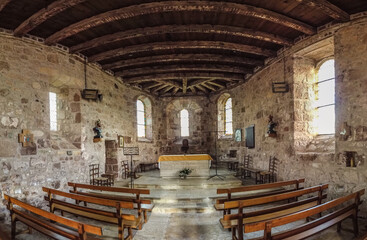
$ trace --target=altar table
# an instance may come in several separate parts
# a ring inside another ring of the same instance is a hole
[[[193,169],[189,177],[209,177],[210,162],[212,159],[210,155],[206,154],[194,154],[192,155],[164,155],[160,156],[158,160],[160,167],[160,177],[179,177],[179,173],[182,169],[186,168]]]

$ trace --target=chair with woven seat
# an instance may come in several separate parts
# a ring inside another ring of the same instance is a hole
[[[278,160],[274,157],[270,157],[269,160],[269,170],[267,171],[261,171],[259,174],[260,183],[265,183],[268,181],[269,183],[274,182],[276,181],[277,163]]]
[[[90,166],[89,164],[90,182],[91,185],[104,186],[109,186],[110,182],[108,177],[101,177],[100,175],[99,168],[99,164],[92,164]]]
[[[122,160],[121,163],[121,177],[125,179],[128,178],[129,174],[129,167],[128,160]]]

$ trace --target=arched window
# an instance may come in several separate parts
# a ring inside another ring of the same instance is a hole
[[[228,98],[225,103],[224,111],[225,115],[225,119],[224,124],[225,133],[226,135],[230,135],[233,134],[232,119],[232,98]]]
[[[144,103],[141,100],[137,100],[137,125],[138,137],[146,137],[146,126],[145,111],[145,107]]]
[[[189,114],[187,110],[185,109],[184,109],[180,111],[181,134],[181,137],[185,137],[189,136]]]
[[[316,84],[317,94],[316,108],[317,112],[316,123],[316,130],[318,134],[335,134],[335,74],[334,59],[330,59],[321,64],[318,71]]]

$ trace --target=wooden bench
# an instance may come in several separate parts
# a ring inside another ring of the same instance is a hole
[[[150,194],[150,189],[137,189],[114,187],[110,187],[98,186],[68,182],[68,185],[74,189],[69,192],[82,195],[95,197],[113,200],[121,201],[134,202],[134,208],[138,210],[138,214],[140,217],[143,212],[144,219],[144,223],[148,222],[147,221],[147,212],[151,212],[155,205],[151,203],[151,200],[145,199],[141,199],[141,194],[146,195]],[[97,192],[90,192],[80,191],[80,189],[94,190],[107,192],[109,193]],[[116,195],[121,193],[126,195]],[[129,196],[125,194],[132,194]]]
[[[227,210],[224,209],[224,202],[231,201],[240,200],[244,200],[248,199],[262,197],[282,193],[290,192],[296,190],[303,189],[300,186],[301,183],[304,183],[305,179],[299,179],[297,180],[292,180],[273,183],[247,186],[233,188],[217,189],[217,194],[227,194],[227,197],[223,198],[219,198],[216,200],[215,209],[221,211],[225,214]],[[262,191],[254,194],[248,195],[243,195],[251,191]],[[284,189],[283,187],[292,187],[288,189]],[[233,196],[233,194],[243,194],[239,195]],[[261,190],[267,190],[266,192]],[[228,211],[230,214],[230,209]]]
[[[10,236],[6,233],[5,232],[2,227],[1,225],[0,227],[0,240],[10,240]]]
[[[240,204],[238,219],[239,223],[238,236],[232,238],[242,240],[243,238],[243,233],[249,233],[259,231],[263,231],[263,235],[260,239],[278,240],[283,239],[305,239],[337,224],[337,231],[341,231],[341,225],[342,221],[350,217],[353,221],[354,233],[356,237],[358,234],[358,209],[361,202],[360,198],[365,193],[364,189],[354,193],[340,198],[329,201],[320,205],[287,215],[261,221],[241,224],[241,220],[243,219],[243,207],[247,206]],[[311,216],[318,215],[326,211],[328,212],[324,216],[279,233],[272,233],[272,228],[281,226],[287,224],[293,223],[297,221],[310,218]],[[336,210],[333,208],[339,208]],[[331,213],[328,211],[332,210]]]
[[[79,240],[94,239],[96,238],[87,237],[87,233],[88,233],[100,236],[102,235],[102,231],[100,227],[93,226],[88,224],[84,224],[70,219],[58,216],[54,214],[38,208],[18,200],[5,194],[4,193],[4,197],[7,202],[7,208],[9,209],[11,217],[11,235],[12,239],[15,239],[16,231],[16,223],[17,221],[21,222],[26,225],[31,229],[34,229],[45,235],[54,239],[59,239],[61,240],[70,239]],[[0,239],[6,239],[6,236],[4,236],[0,233],[1,234]],[[15,209],[14,205],[19,206]],[[55,223],[49,222],[51,221]]]
[[[143,222],[142,217],[131,214],[125,214],[121,211],[124,209],[133,209],[133,202],[126,202],[93,197],[87,196],[64,192],[58,190],[42,187],[43,191],[47,193],[46,200],[49,201],[50,209],[52,213],[56,210],[60,210],[62,215],[66,212],[79,216],[110,223],[118,225],[118,239],[121,240],[123,239],[123,233],[126,227],[128,231],[128,235],[126,239],[133,239],[132,229],[141,229]],[[62,200],[55,199],[56,196],[58,196],[74,200],[78,203],[82,201],[85,202],[115,208],[115,212],[107,211],[88,207],[70,203]]]
[[[233,239],[235,239],[236,229],[244,224],[262,221],[289,214],[300,211],[321,204],[322,200],[328,196],[322,192],[329,187],[326,183],[323,185],[317,186],[291,192],[251,199],[236,201],[224,202],[224,209],[232,209],[237,208],[239,213],[225,215],[219,220],[224,229],[231,229]],[[286,200],[296,200],[293,202],[264,208],[260,210],[243,213],[243,208],[251,207],[278,202]],[[316,195],[299,201],[298,198],[316,193]]]

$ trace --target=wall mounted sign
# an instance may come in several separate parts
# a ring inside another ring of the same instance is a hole
[[[19,139],[19,142],[22,143],[22,146],[25,147],[31,146],[34,141],[33,137],[33,133],[32,135],[29,130],[23,129],[21,134],[18,135]]]
[[[120,135],[118,135],[118,146],[119,148],[123,148],[124,146],[124,137]]]

